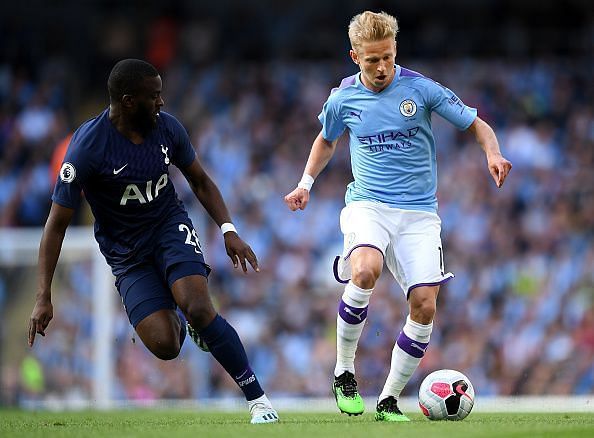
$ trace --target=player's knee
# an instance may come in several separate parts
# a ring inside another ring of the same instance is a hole
[[[353,270],[352,279],[353,283],[359,287],[363,289],[372,289],[374,286],[380,273],[369,267],[361,267]]]
[[[192,302],[183,309],[182,309],[186,317],[190,323],[193,328],[200,330],[204,328],[213,320],[216,315],[216,312],[210,303],[196,302]]]
[[[165,361],[170,360],[177,358],[180,352],[180,343],[179,339],[173,339],[166,342],[158,342],[153,345],[150,351],[158,358]]]
[[[411,304],[411,316],[413,320],[419,323],[424,324],[428,324],[432,322],[436,312],[436,301],[432,299],[428,298],[423,298],[425,299],[418,300]]]

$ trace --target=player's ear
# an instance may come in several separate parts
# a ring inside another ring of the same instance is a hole
[[[132,95],[130,94],[124,94],[121,99],[121,103],[122,107],[127,108],[132,108],[134,104],[134,99]]]
[[[359,61],[357,53],[352,48],[349,52],[349,54],[352,60],[355,64],[359,65]]]

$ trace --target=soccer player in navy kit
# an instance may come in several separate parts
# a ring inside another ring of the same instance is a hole
[[[390,14],[367,11],[354,17],[349,26],[350,56],[361,72],[342,80],[327,100],[319,117],[323,129],[314,141],[300,184],[284,198],[291,211],[306,208],[313,182],[333,155],[338,139],[343,132],[348,131],[353,177],[345,196],[346,205],[341,213],[340,224],[344,237],[343,255],[336,259],[334,269],[336,278],[346,285],[337,314],[337,359],[332,387],[339,410],[350,415],[360,415],[365,409],[357,388],[354,363],[355,354],[367,315],[371,295],[385,263],[401,287],[409,303],[409,314],[393,348],[390,370],[376,407],[376,421],[410,421],[398,408],[397,400],[422,358],[428,345],[440,286],[454,276],[444,270],[440,233],[441,222],[437,212],[436,148],[431,129],[431,115],[434,111],[461,130],[470,131],[484,150],[488,169],[497,186],[501,187],[511,168],[511,163],[502,156],[495,134],[486,122],[477,117],[477,110],[466,106],[452,91],[424,76],[395,64],[398,23]]]
[[[255,271],[259,271],[256,256],[245,242],[239,238],[218,188],[202,168],[186,131],[177,119],[160,110],[164,103],[161,97],[162,82],[159,73],[151,64],[135,59],[119,61],[113,68],[108,79],[110,106],[98,116],[84,123],[74,134],[63,162],[52,198],[52,205],[41,240],[39,254],[39,287],[29,326],[29,346],[33,345],[36,333],[43,335],[53,315],[51,299],[51,283],[65,233],[83,191],[95,218],[94,230],[97,242],[116,279],[116,286],[121,296],[130,321],[146,347],[158,358],[168,361],[177,357],[186,335],[186,323],[175,310],[180,309],[187,322],[187,329],[194,341],[206,344],[210,352],[238,384],[248,401],[252,423],[269,423],[278,421],[278,417],[250,367],[244,348],[235,330],[215,311],[208,292],[207,279],[210,268],[205,262],[196,231],[170,180],[168,167],[173,164],[182,171],[197,198],[222,230],[226,250],[235,267],[240,266],[246,273],[248,262]]]

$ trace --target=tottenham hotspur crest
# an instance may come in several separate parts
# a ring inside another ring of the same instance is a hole
[[[406,117],[411,117],[415,115],[417,110],[417,106],[415,102],[411,99],[407,99],[403,101],[402,101],[399,108],[402,115]]]
[[[170,160],[167,154],[168,152],[168,147],[165,146],[161,144],[161,151],[164,155],[164,161],[166,165],[169,165],[170,161]]]

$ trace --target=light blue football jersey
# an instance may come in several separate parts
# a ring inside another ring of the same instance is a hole
[[[371,91],[362,84],[359,73],[343,79],[339,87],[333,89],[318,118],[322,124],[322,136],[329,141],[335,141],[344,131],[348,129],[352,171],[354,179],[347,187],[345,202],[364,200],[380,202],[396,208],[437,212],[437,172],[436,149],[432,129],[431,115],[434,111],[461,130],[467,129],[477,117],[477,110],[466,106],[451,90],[420,74],[396,65],[394,78],[390,85],[380,92]]]

